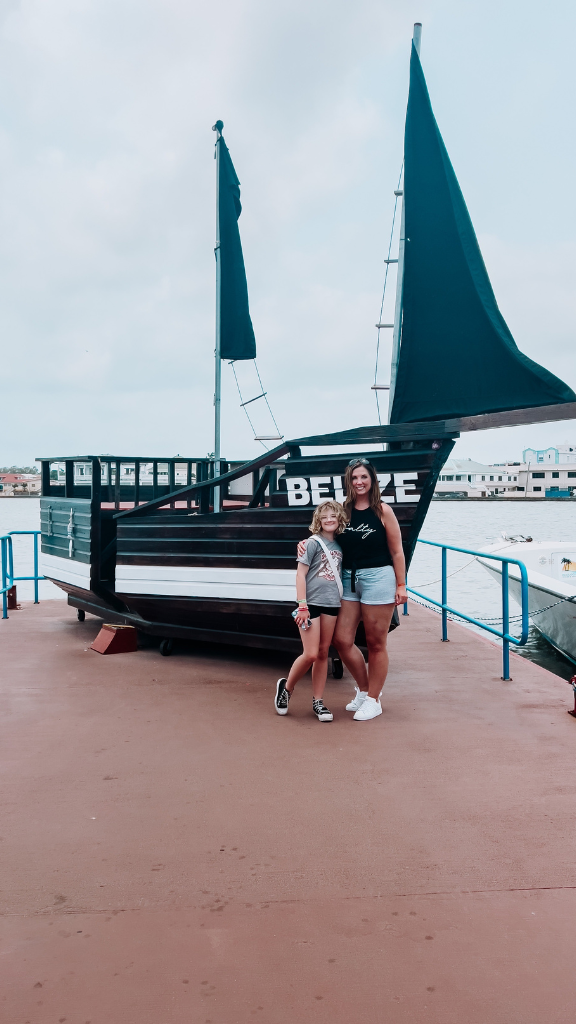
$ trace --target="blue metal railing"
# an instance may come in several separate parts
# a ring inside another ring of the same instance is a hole
[[[45,577],[38,573],[38,539],[41,535],[41,531],[30,530],[26,531],[16,530],[0,537],[1,565],[1,577],[2,585],[0,589],[2,596],[2,619],[8,618],[8,602],[7,598],[8,592],[16,582],[25,581],[34,581],[34,603],[39,604],[39,590],[38,583]],[[14,576],[14,563],[12,537],[17,535],[31,535],[34,539],[33,544],[34,576]]]
[[[528,577],[525,565],[517,559],[425,540],[421,539],[417,542],[441,549],[441,601],[439,602],[407,585],[407,591],[442,609],[442,642],[448,641],[447,626],[449,613],[497,636],[503,642],[503,680],[509,680],[509,651],[510,643],[523,647],[528,640],[529,622],[528,591]],[[447,554],[448,550],[502,562],[501,588],[502,592],[502,627],[501,631],[473,617],[454,609],[448,605],[447,568]],[[520,572],[521,596],[521,637],[517,638],[510,635],[509,608],[509,564],[518,565]],[[404,613],[407,614],[407,602],[404,606]]]

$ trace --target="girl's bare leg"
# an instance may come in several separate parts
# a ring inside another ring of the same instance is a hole
[[[294,662],[287,678],[286,689],[291,693],[297,683],[306,673],[314,663],[318,655],[320,636],[320,617],[312,620],[309,627],[305,630],[301,629],[299,630],[303,648],[303,652]]]
[[[312,677],[313,699],[321,699],[323,695],[327,676],[328,653],[336,625],[337,617],[324,614],[319,615],[320,629],[318,652],[317,656],[312,668]]]
[[[368,691],[368,678],[365,660],[360,650],[355,644],[356,631],[362,615],[360,602],[342,601],[341,607],[338,617],[333,641],[346,667],[355,680],[359,690]]]
[[[366,635],[368,651],[368,690],[369,696],[377,700],[382,690],[387,677],[389,662],[387,647],[388,630],[394,609],[394,604],[387,605],[362,605],[362,617]]]

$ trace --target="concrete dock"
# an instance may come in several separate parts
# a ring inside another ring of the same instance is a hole
[[[380,719],[357,724],[343,708],[351,692],[350,678],[328,682],[326,702],[336,715],[331,725],[312,718],[310,682],[301,683],[286,719],[276,716],[272,702],[276,678],[287,672],[286,658],[269,653],[196,647],[163,658],[155,647],[112,657],[88,650],[101,622],[89,616],[82,625],[62,600],[16,610],[0,624],[2,813],[1,1024],[519,1024],[571,1024],[576,1018],[573,970],[576,906],[574,823],[576,811],[576,720],[565,714],[573,699],[566,682],[513,655],[511,683],[501,681],[501,653],[494,645],[457,625],[450,625],[450,644],[441,644],[439,616],[415,606],[390,638],[391,668]]]

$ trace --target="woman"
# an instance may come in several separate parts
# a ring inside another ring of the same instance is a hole
[[[338,539],[343,552],[343,596],[333,641],[344,663],[356,681],[356,696],[347,706],[357,721],[367,721],[382,714],[380,698],[388,670],[387,636],[394,608],[407,600],[405,581],[406,570],[399,524],[393,512],[382,500],[376,470],[366,458],[355,458],[348,464],[345,477],[346,500],[344,504],[348,525]],[[354,642],[359,620],[363,620],[368,650],[368,670],[362,654]]]

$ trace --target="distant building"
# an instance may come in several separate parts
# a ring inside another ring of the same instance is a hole
[[[443,467],[435,489],[435,496],[452,495],[461,497],[484,498],[494,495],[513,499],[568,498],[576,496],[576,445],[570,459],[570,445],[545,450],[555,452],[563,458],[561,465],[551,459],[546,463],[529,462],[486,465],[467,460],[449,459]]]
[[[527,496],[536,498],[540,497],[546,498],[574,496],[576,489],[576,452],[571,461],[563,464],[561,469],[552,468],[558,463],[553,463],[549,468],[544,464],[536,469],[534,463],[526,465],[527,487]]]
[[[574,445],[564,444],[542,450],[537,450],[529,448],[523,451],[523,461],[528,464],[537,463],[567,464],[576,462],[576,442]]]
[[[41,488],[41,475],[27,474],[0,473],[0,497],[7,497],[40,496]]]
[[[520,479],[521,465],[491,465],[481,464],[470,460],[448,459],[442,470],[435,488],[435,494],[439,495],[452,493],[463,494],[468,497],[487,497],[493,494],[504,494],[512,496],[520,496],[522,489]]]

